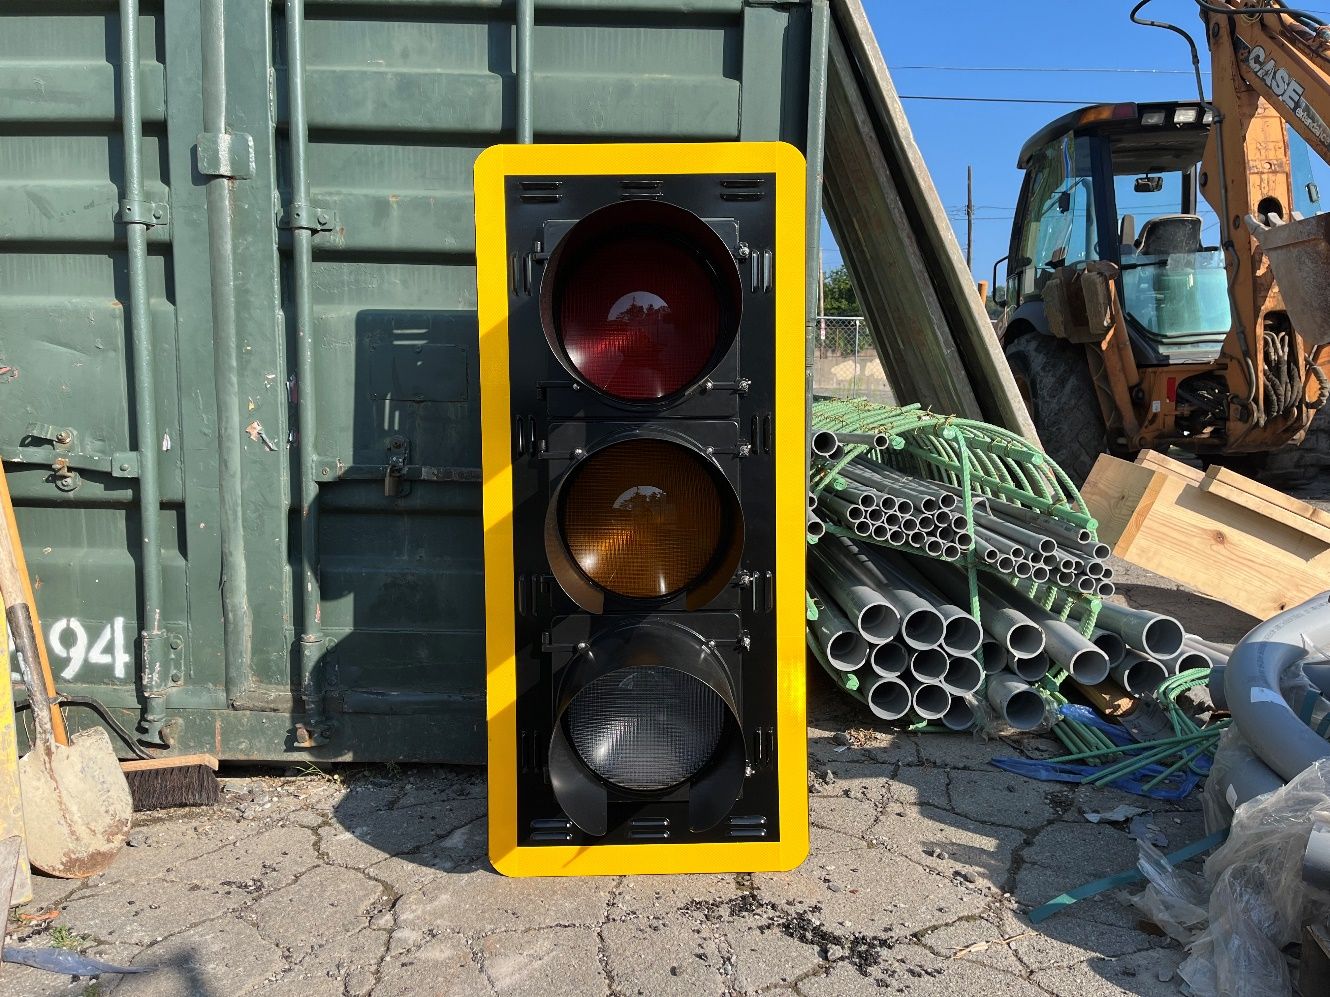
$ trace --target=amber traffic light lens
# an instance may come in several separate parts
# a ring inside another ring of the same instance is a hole
[[[547,335],[568,366],[592,387],[624,401],[644,403],[670,398],[698,382],[718,361],[736,331],[740,297],[735,263],[720,238],[694,215],[673,205],[653,202],[624,202],[597,211],[575,226],[552,258],[541,297]]]
[[[594,680],[570,702],[566,718],[568,736],[581,759],[597,776],[619,787],[641,791],[655,791],[674,786],[695,775],[712,757],[720,740],[727,706],[716,692],[694,676],[668,667],[634,667],[615,670]]]
[[[573,561],[586,578],[601,589],[627,598],[652,599],[675,595],[712,576],[735,543],[734,498],[728,488],[699,453],[681,445],[659,439],[641,438],[608,445],[585,459],[564,490],[560,510],[560,534]]]

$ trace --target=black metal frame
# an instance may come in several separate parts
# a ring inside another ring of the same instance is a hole
[[[517,701],[518,845],[703,843],[779,839],[776,725],[775,543],[775,304],[772,258],[775,241],[775,176],[738,174],[663,176],[514,176],[507,179],[507,243],[511,248],[508,327],[513,454],[513,538]],[[573,376],[549,346],[541,320],[539,294],[544,265],[575,221],[606,205],[647,196],[690,210],[722,238],[734,257],[743,290],[739,331],[710,372],[679,396],[656,405],[628,403],[599,394]],[[586,834],[561,808],[550,779],[547,760],[560,687],[569,668],[606,632],[652,620],[665,620],[682,628],[724,666],[742,733],[746,772],[736,802],[708,829],[691,830],[687,785],[652,799],[639,794],[610,792],[605,834]],[[654,602],[607,598],[602,614],[587,613],[557,585],[545,552],[544,533],[548,509],[569,469],[600,444],[635,433],[686,440],[709,458],[743,503],[743,547],[738,570],[713,600],[689,610],[684,596]]]

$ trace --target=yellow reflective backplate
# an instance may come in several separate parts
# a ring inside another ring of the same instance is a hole
[[[511,876],[774,871],[793,869],[808,853],[808,800],[806,778],[804,535],[806,515],[805,438],[805,161],[797,149],[783,142],[687,144],[501,145],[484,150],[474,165],[482,442],[487,674],[489,854],[496,871]],[[509,248],[506,242],[506,178],[514,175],[573,176],[710,174],[715,173],[764,173],[776,175],[775,293],[776,297],[776,541],[777,726],[780,841],[521,847],[517,846],[515,597],[512,509],[512,419],[509,389]]]

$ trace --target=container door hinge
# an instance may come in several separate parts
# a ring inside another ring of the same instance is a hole
[[[183,635],[172,632],[166,632],[167,648],[168,681],[170,686],[177,687],[184,685],[185,675],[185,640]]]
[[[410,485],[403,483],[403,475],[410,452],[409,442],[405,437],[395,435],[389,438],[386,448],[387,462],[384,480],[384,497],[401,497],[410,492]]]
[[[196,157],[198,170],[201,175],[240,179],[251,179],[257,174],[254,142],[252,136],[245,133],[200,133],[196,139]]]
[[[116,221],[126,225],[140,225],[146,228],[169,225],[169,206],[164,202],[154,202],[143,200],[122,199],[119,203],[119,210]]]
[[[308,204],[296,202],[289,205],[278,214],[277,223],[279,228],[294,230],[305,230],[315,233],[330,231],[336,226],[336,215],[332,210]]]

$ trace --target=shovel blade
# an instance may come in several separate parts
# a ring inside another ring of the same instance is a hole
[[[132,797],[107,733],[99,727],[75,733],[69,745],[36,746],[20,760],[19,770],[30,861],[41,872],[61,878],[86,878],[106,870],[127,841],[132,819]]]

